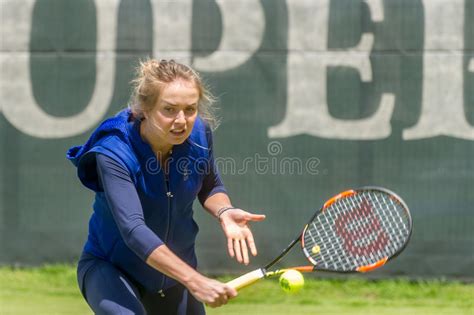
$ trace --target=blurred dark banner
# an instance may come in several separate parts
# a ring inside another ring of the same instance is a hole
[[[94,195],[79,184],[73,166],[64,158],[68,147],[83,143],[102,120],[127,106],[134,69],[138,61],[149,56],[161,59],[172,58],[191,65],[201,73],[218,98],[222,123],[215,133],[215,153],[220,170],[235,205],[251,211],[266,213],[267,221],[252,225],[260,254],[249,267],[242,267],[227,257],[225,240],[218,223],[196,203],[195,216],[200,228],[197,248],[201,270],[208,273],[241,272],[266,262],[278,253],[298,232],[312,213],[327,199],[342,190],[368,185],[384,186],[398,193],[410,207],[414,222],[414,233],[410,244],[401,256],[379,271],[374,272],[374,276],[474,278],[474,1],[468,0],[260,0],[174,0],[0,0],[0,263],[32,265],[53,262],[73,262],[81,252]],[[293,255],[286,264],[303,263],[301,256]]]

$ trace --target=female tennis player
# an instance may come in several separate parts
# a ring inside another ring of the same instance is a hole
[[[71,148],[67,156],[78,169],[78,176],[83,184],[95,192],[94,210],[89,223],[89,235],[78,265],[78,283],[85,298],[95,314],[205,314],[204,302],[213,308],[222,305],[238,294],[234,289],[225,284],[206,277],[196,271],[195,240],[198,228],[193,218],[192,204],[197,197],[205,209],[218,219],[227,239],[227,252],[239,262],[249,264],[249,253],[256,255],[257,251],[249,225],[249,221],[262,221],[266,216],[249,213],[232,205],[214,163],[211,127],[216,123],[211,108],[213,98],[196,72],[188,66],[172,61],[149,60],[141,63],[134,81],[134,93],[130,107],[103,122],[84,145]]]

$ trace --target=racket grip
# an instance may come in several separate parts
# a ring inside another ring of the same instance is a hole
[[[228,285],[237,290],[252,284],[258,280],[265,277],[265,270],[261,268],[255,270],[241,276],[226,283]]]

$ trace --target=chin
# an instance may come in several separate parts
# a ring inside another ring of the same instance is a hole
[[[185,135],[187,136],[179,137],[181,138],[172,137],[169,142],[170,144],[174,145],[178,145],[183,143],[188,139],[189,135]]]
[[[188,137],[181,139],[172,141],[171,144],[175,145],[179,145],[183,143],[184,143],[187,138]]]

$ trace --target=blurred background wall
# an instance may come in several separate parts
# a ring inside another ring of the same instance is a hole
[[[267,220],[253,226],[260,255],[251,263],[257,266],[268,261],[290,241],[312,213],[328,198],[340,191],[365,185],[379,185],[392,189],[405,199],[411,209],[414,221],[414,234],[408,248],[398,259],[374,274],[380,276],[474,278],[474,1],[468,0],[238,0],[0,0],[0,264],[29,264],[71,262],[78,258],[86,235],[93,194],[80,185],[73,166],[64,157],[69,146],[82,144],[99,122],[127,106],[133,72],[138,60],[150,56],[160,59],[172,58],[189,64],[199,70],[218,97],[222,123],[215,133],[215,147],[218,164],[235,206],[267,214]],[[201,228],[197,247],[201,270],[213,273],[236,272],[251,268],[238,266],[226,256],[225,240],[217,222],[196,203],[195,216]],[[290,256],[289,260],[301,263],[301,257]]]

